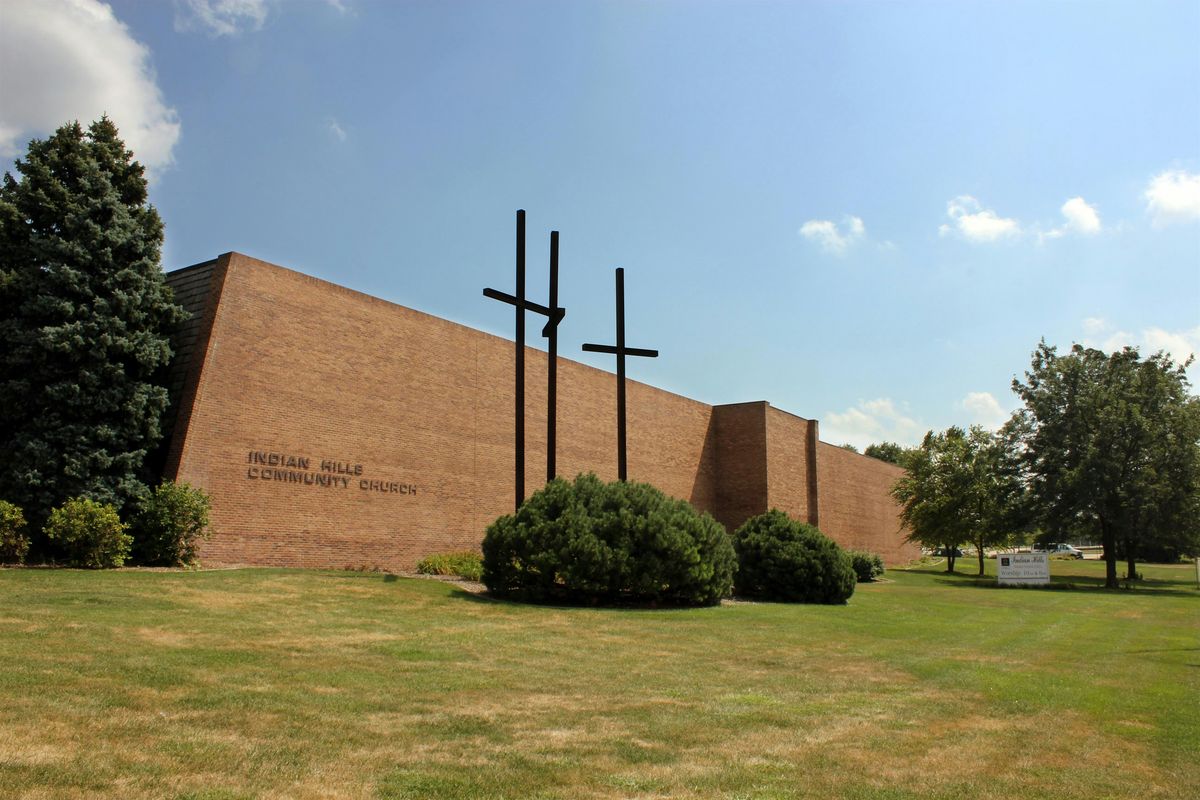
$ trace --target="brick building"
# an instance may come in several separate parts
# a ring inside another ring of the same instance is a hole
[[[513,344],[509,341],[233,252],[171,273],[166,278],[192,317],[178,334],[171,379],[172,410],[164,475],[202,487],[212,495],[212,537],[200,550],[204,562],[321,567],[371,566],[409,570],[427,553],[478,548],[487,524],[512,508]],[[917,548],[905,544],[889,489],[900,469],[819,441],[818,424],[759,402],[712,406],[630,380],[628,387],[628,460],[630,480],[646,481],[711,513],[731,530],[751,515],[776,507],[816,525],[843,545],[878,552],[891,564],[917,557]],[[607,481],[616,478],[614,375],[560,357],[558,364],[558,472],[565,477],[592,470]],[[526,484],[531,492],[544,480],[546,352],[526,350]]]

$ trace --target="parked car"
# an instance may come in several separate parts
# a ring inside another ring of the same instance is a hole
[[[934,555],[943,557],[952,555],[956,558],[963,557],[965,553],[959,548],[951,548],[952,552],[948,552],[948,548],[939,548],[934,551]]]
[[[1084,558],[1082,551],[1072,545],[1064,543],[1049,543],[1043,547],[1037,546],[1033,547],[1033,552],[1046,552],[1052,555],[1057,555],[1080,559]]]

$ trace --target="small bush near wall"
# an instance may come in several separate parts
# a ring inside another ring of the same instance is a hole
[[[208,536],[210,500],[205,492],[188,484],[165,481],[140,502],[130,527],[134,542],[133,553],[137,561],[143,564],[165,566],[186,566],[196,562],[199,542]]]
[[[844,603],[854,592],[856,577],[850,558],[838,545],[814,527],[794,521],[781,511],[773,510],[750,519],[737,530],[733,536],[739,564],[735,589],[740,595],[778,601],[835,604]]]
[[[96,569],[122,566],[129,555],[132,539],[126,532],[126,525],[121,522],[115,507],[85,498],[75,498],[52,510],[43,530],[48,541],[59,550],[68,565]]]
[[[0,563],[22,564],[30,545],[30,540],[25,534],[26,522],[21,508],[6,501],[0,501]]]
[[[421,574],[457,576],[468,580],[479,581],[482,576],[482,558],[480,554],[473,552],[451,552],[453,553],[433,554],[428,556],[419,561],[416,567],[416,571]]]
[[[483,545],[483,581],[494,594],[528,600],[602,603],[645,602],[685,605],[717,604],[730,590],[736,562],[728,534],[711,516],[701,513],[685,501],[672,499],[650,485],[630,482],[604,483],[589,473],[570,482],[557,478],[527,500],[516,514],[502,517],[489,526]]]
[[[848,554],[851,559],[853,569],[859,582],[871,582],[882,576],[886,572],[880,555],[864,551],[849,550]]]

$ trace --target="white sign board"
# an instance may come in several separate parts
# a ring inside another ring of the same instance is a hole
[[[1049,553],[1017,553],[1015,554],[997,554],[997,580],[1000,585],[1045,585],[1050,583]]]

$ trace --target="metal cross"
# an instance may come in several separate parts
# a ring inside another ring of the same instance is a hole
[[[525,210],[518,210],[516,237],[516,296],[488,288],[483,289],[484,296],[515,306],[515,346],[515,508],[519,509],[525,498],[524,481],[524,401],[525,311],[532,311],[548,317],[541,334],[549,339],[547,442],[547,481],[552,480],[555,474],[556,361],[558,325],[565,316],[565,309],[557,306],[558,276],[558,231],[551,232],[550,307],[528,300],[525,296]]]
[[[624,269],[618,267],[615,271],[616,289],[616,332],[617,342],[615,346],[586,343],[581,346],[584,351],[614,354],[617,356],[617,423],[618,445],[618,478],[622,481],[627,480],[626,413],[625,356],[634,356],[656,358],[659,354],[657,350],[625,347],[624,305]]]

